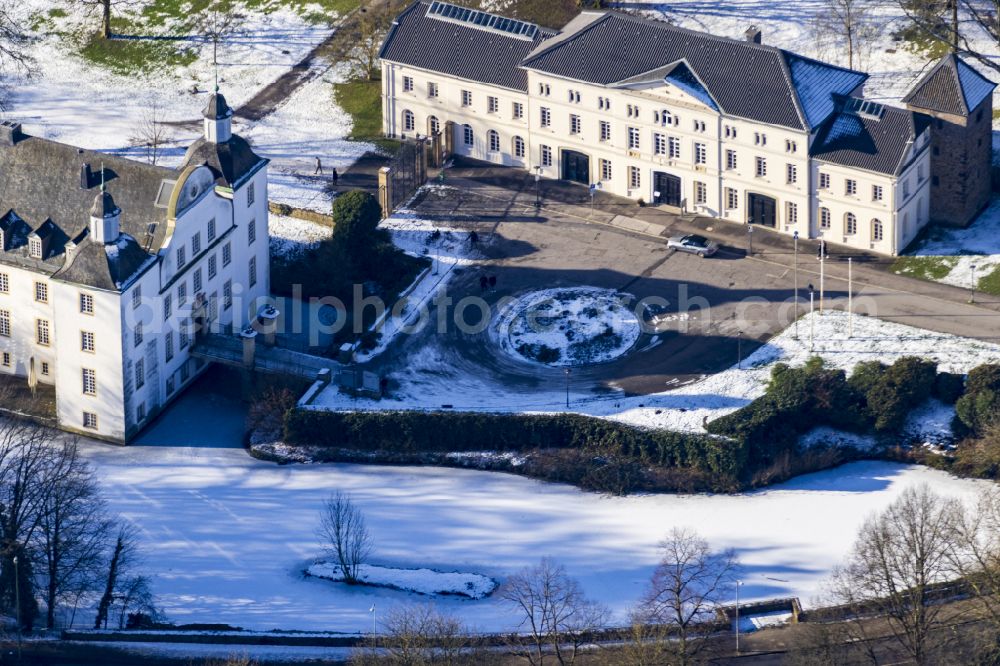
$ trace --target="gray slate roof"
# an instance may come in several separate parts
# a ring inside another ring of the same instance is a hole
[[[72,252],[72,260],[62,269],[55,273],[54,277],[69,282],[111,291],[121,291],[144,265],[153,261],[156,257],[147,253],[132,236],[122,233],[115,242],[105,244],[94,241],[88,235]]]
[[[915,108],[961,116],[967,116],[981,104],[993,91],[996,85],[959,58],[953,52],[941,59],[914,87],[903,99],[904,103]]]
[[[478,82],[521,91],[527,91],[527,73],[518,67],[527,54],[552,33],[539,27],[534,39],[528,39],[468,24],[464,24],[428,15],[430,2],[421,0],[411,5],[398,16],[388,34],[380,52],[380,57],[387,60]]]
[[[100,191],[102,162],[104,167],[104,179],[115,200],[111,205],[121,206],[121,231],[149,247],[149,253],[156,253],[165,238],[165,209],[154,206],[162,180],[176,180],[178,171],[134,161],[18,133],[13,145],[0,145],[0,228],[9,228],[12,233],[0,254],[0,263],[19,265],[50,274],[63,267],[65,247],[70,240],[78,244],[77,253],[93,242],[88,241],[90,212]],[[27,234],[37,230],[50,236],[46,255],[40,260],[32,258],[28,254]],[[105,281],[103,275],[96,274],[89,278],[79,274],[74,281],[95,286]],[[86,163],[91,166],[92,173],[85,188],[81,187],[81,166]],[[152,237],[146,236],[152,228]],[[123,266],[133,263],[130,259]]]
[[[233,116],[233,112],[222,94],[218,90],[217,86],[215,92],[209,96],[209,100],[203,112],[203,116],[208,119],[218,120]]]
[[[798,129],[813,129],[833,111],[832,94],[850,94],[865,81],[867,75],[798,56],[770,46],[715,36],[617,12],[606,12],[586,23],[576,33],[545,44],[524,61],[523,67],[601,85],[611,85],[684,59],[725,114],[770,124]]]
[[[213,143],[202,137],[195,141],[186,151],[183,164],[185,167],[195,165],[207,165],[216,176],[216,182],[227,187],[234,187],[246,176],[269,161],[255,154],[248,142],[234,133],[226,143]]]
[[[908,148],[913,140],[929,127],[930,121],[928,116],[899,108],[884,106],[881,117],[856,112],[843,108],[845,100],[838,100],[839,111],[830,117],[818,131],[812,150],[814,158],[837,164],[897,176],[910,164],[915,156]]]

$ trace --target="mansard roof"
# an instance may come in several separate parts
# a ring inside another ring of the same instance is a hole
[[[453,17],[431,12],[432,4],[438,7],[452,7],[444,3],[419,0],[408,7],[396,18],[380,51],[380,57],[387,60],[445,74],[459,78],[521,91],[527,91],[527,73],[518,67],[521,62],[535,47],[554,33],[541,27],[474,10],[458,8],[462,13]],[[505,31],[496,26],[519,28],[521,24],[528,27],[525,33]]]
[[[810,130],[819,125],[833,110],[832,95],[848,95],[868,79],[866,74],[802,57],[774,47],[716,36],[682,28],[662,22],[609,11],[590,15],[587,21],[572,22],[566,27],[576,32],[561,35],[537,49],[522,63],[525,68],[599,85],[611,85],[664,67],[682,59],[724,114],[779,126]]]
[[[155,256],[146,252],[133,236],[122,233],[114,242],[102,243],[93,240],[89,235],[85,236],[73,251],[69,262],[53,275],[56,279],[110,291],[121,291],[136,274],[147,264],[155,260]]]
[[[183,163],[183,167],[203,165],[208,166],[214,173],[218,184],[232,188],[238,186],[241,180],[253,172],[260,166],[266,164],[268,160],[257,155],[246,140],[234,133],[227,141],[218,143],[210,141],[202,137],[195,141],[186,152]]]
[[[967,116],[992,94],[996,84],[986,78],[953,53],[949,53],[938,62],[914,87],[903,99],[904,103],[914,108],[960,116]]]
[[[837,98],[837,110],[818,131],[812,150],[813,157],[836,164],[891,175],[898,175],[906,169],[919,152],[912,150],[916,138],[928,128],[931,119],[927,116],[904,109],[864,101],[857,98]]]

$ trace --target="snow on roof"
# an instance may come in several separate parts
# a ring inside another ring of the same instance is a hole
[[[803,112],[810,127],[816,127],[835,110],[834,92],[846,96],[867,79],[867,75],[859,72],[839,68],[786,52],[786,57],[793,84]]]
[[[680,66],[676,67],[665,77],[665,81],[669,82],[697,99],[718,112],[719,108],[715,101],[709,93],[687,66],[685,63]]]

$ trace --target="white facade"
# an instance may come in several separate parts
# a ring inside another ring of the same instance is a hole
[[[115,292],[61,280],[49,274],[16,265],[0,264],[0,301],[0,372],[27,378],[32,358],[39,383],[54,384],[59,427],[114,442],[126,442],[203,370],[206,364],[190,356],[196,320],[216,330],[240,329],[250,321],[269,294],[267,176],[265,160],[231,187],[219,185],[208,166],[190,166],[183,170],[173,187],[165,214],[168,233],[158,251]],[[228,120],[221,129],[213,122],[208,141],[229,132]],[[44,286],[46,301],[36,299],[36,283]],[[46,341],[39,332],[40,326],[49,333]]]
[[[695,95],[658,77],[607,86],[565,79],[527,68],[527,91],[497,87],[383,59],[382,65],[384,133],[399,137],[425,136],[452,127],[451,145],[455,154],[540,172],[544,177],[598,184],[605,192],[738,223],[763,222],[781,232],[886,254],[898,254],[928,221],[929,163],[929,129],[907,148],[912,163],[900,177],[820,161],[809,156],[816,133],[727,116]],[[846,179],[857,182],[857,195],[838,191]],[[828,173],[836,185],[832,188],[819,188],[819,173]],[[820,208],[829,209],[834,222],[828,229],[821,224]],[[842,223],[849,213],[859,222],[847,230]],[[872,200],[872,186],[881,186],[882,199]]]

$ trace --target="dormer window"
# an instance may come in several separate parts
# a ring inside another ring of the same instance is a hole
[[[42,242],[40,238],[36,237],[31,237],[29,240],[29,255],[31,258],[40,259],[42,258]]]

